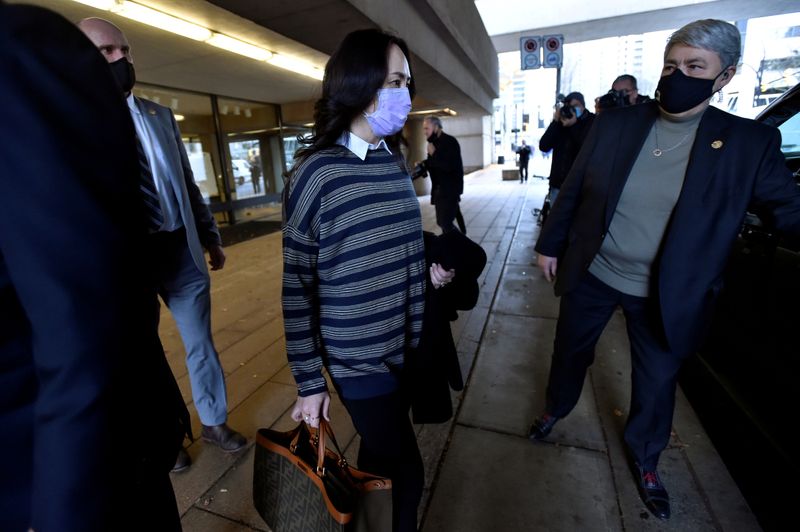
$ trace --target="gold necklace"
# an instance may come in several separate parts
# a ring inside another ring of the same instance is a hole
[[[682,145],[692,133],[692,130],[684,136],[678,143],[673,146],[669,148],[659,148],[658,136],[658,132],[657,121],[654,125],[655,143],[655,147],[652,151],[652,153],[655,157],[659,157],[666,153],[675,149]]]

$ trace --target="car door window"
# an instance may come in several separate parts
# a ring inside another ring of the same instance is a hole
[[[800,113],[796,114],[779,126],[779,130],[781,131],[782,139],[781,149],[786,157],[787,159],[800,157]]]

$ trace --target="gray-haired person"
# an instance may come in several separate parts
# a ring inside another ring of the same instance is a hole
[[[463,181],[464,173],[459,142],[454,137],[444,133],[441,120],[435,116],[426,116],[423,122],[423,131],[428,142],[427,147],[428,156],[425,162],[426,167],[430,173],[432,185],[431,200],[435,207],[437,223],[445,234],[455,228],[454,219],[462,233],[466,234],[466,228],[463,216],[459,208],[460,197],[463,192]]]
[[[588,367],[593,363],[596,342],[617,306],[621,306],[626,319],[632,363],[631,403],[624,435],[631,466],[644,503],[654,515],[664,520],[670,517],[669,496],[657,473],[657,463],[670,438],[678,370],[685,359],[694,353],[706,329],[716,297],[721,288],[723,270],[748,206],[755,205],[769,215],[776,228],[800,235],[800,193],[780,150],[780,134],[776,129],[731,115],[709,106],[712,95],[730,82],[735,73],[740,51],[740,34],[733,25],[717,20],[698,20],[674,32],[666,47],[662,72],[654,101],[600,114],[564,184],[537,241],[538,262],[548,280],[556,279],[555,290],[561,300],[544,413],[532,425],[529,438],[537,440],[547,437],[557,420],[568,415],[578,401]]]

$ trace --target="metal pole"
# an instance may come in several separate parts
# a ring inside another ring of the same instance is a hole
[[[561,68],[559,65],[556,70],[556,101],[558,100],[558,96],[561,92],[560,88],[561,86]]]

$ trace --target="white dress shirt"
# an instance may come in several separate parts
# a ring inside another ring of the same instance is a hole
[[[347,148],[363,161],[366,157],[368,150],[385,149],[389,154],[393,153],[389,150],[388,146],[382,137],[377,144],[371,144],[356,135],[350,131],[345,131],[336,143]]]

